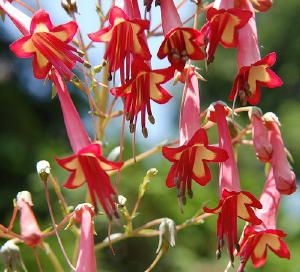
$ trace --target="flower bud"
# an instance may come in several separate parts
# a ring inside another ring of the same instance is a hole
[[[78,12],[76,0],[61,0],[61,5],[67,13],[68,14],[76,13]]]
[[[123,207],[124,207],[127,201],[127,198],[122,195],[118,195],[118,204]]]
[[[25,202],[31,206],[33,206],[32,197],[31,198],[31,193],[27,191],[22,191],[17,194],[16,199],[17,206],[23,206],[19,203],[24,202]]]
[[[11,241],[7,241],[0,249],[0,254],[2,258],[4,263],[5,269],[4,271],[17,271],[21,270],[18,268],[23,268],[24,270],[24,265],[21,257],[19,247]]]
[[[40,177],[42,181],[47,182],[48,176],[50,175],[50,171],[51,169],[50,164],[49,162],[45,160],[40,160],[42,161],[39,161],[36,165],[37,172]]]
[[[175,247],[176,226],[175,222],[172,219],[168,218],[164,218],[161,223],[159,227],[159,233],[160,231],[159,238],[159,242],[158,247],[156,253],[157,253],[162,249],[168,249],[169,246],[174,247]]]

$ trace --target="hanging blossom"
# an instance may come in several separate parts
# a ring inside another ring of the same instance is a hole
[[[218,125],[219,141],[219,146],[227,151],[228,159],[220,164],[220,169],[219,182],[221,198],[217,207],[213,209],[204,208],[204,212],[218,214],[217,229],[218,245],[217,254],[216,252],[217,258],[221,258],[221,251],[224,245],[226,239],[229,254],[232,264],[234,260],[234,248],[239,252],[239,247],[237,235],[237,218],[240,218],[255,225],[260,224],[261,220],[254,213],[253,208],[262,208],[261,203],[250,193],[245,191],[241,191],[240,186],[239,175],[236,161],[234,155],[231,139],[226,117],[230,110],[222,102],[218,102],[211,106],[208,115],[209,120],[214,122]]]
[[[65,124],[70,143],[73,150],[74,154],[65,158],[56,160],[59,165],[71,173],[64,187],[71,189],[77,188],[87,183],[93,205],[96,207],[97,203],[97,199],[101,204],[105,212],[110,219],[114,216],[118,216],[115,203],[113,198],[117,195],[111,183],[107,172],[114,170],[119,170],[123,163],[110,162],[103,157],[101,145],[98,143],[91,143],[82,123],[78,113],[71,99],[66,86],[59,73],[54,69],[52,69],[50,76],[57,90],[63,114]]]
[[[287,195],[291,194],[295,192],[297,188],[296,183],[296,177],[288,161],[287,154],[285,150],[285,147],[280,130],[280,125],[279,121],[277,117],[274,113],[269,112],[264,115],[263,118],[268,129],[268,133],[269,141],[272,146],[273,151],[272,153],[272,157],[270,162],[273,168],[276,185],[277,190],[282,194],[286,194]]]
[[[211,180],[211,173],[206,163],[213,162],[222,162],[227,159],[227,155],[224,150],[214,146],[209,145],[206,131],[200,127],[200,105],[198,81],[194,68],[188,68],[187,78],[184,90],[179,126],[180,132],[180,146],[175,148],[163,147],[162,152],[163,156],[172,163],[169,173],[167,177],[166,184],[169,188],[176,187],[178,192],[177,195],[181,203],[186,204],[186,191],[189,197],[193,197],[192,188],[192,179],[202,186],[206,185]]]
[[[269,140],[268,135],[268,130],[263,119],[263,115],[261,110],[259,108],[253,107],[251,111],[249,113],[249,119],[251,120],[252,128],[252,135],[254,150],[255,148],[257,158],[263,162],[270,162],[272,155],[272,146]]]
[[[34,58],[32,63],[34,76],[38,79],[42,79],[46,78],[51,68],[54,67],[63,76],[69,81],[75,74],[71,71],[77,62],[83,63],[84,62],[82,58],[76,55],[77,49],[69,45],[77,31],[78,26],[74,21],[64,24],[56,26],[53,26],[48,13],[43,10],[40,10],[35,13],[31,19],[27,16],[13,7],[9,3],[1,4],[4,2],[0,0],[0,6],[9,16],[24,36],[10,45],[10,49],[14,52],[17,57],[24,58]]]
[[[273,168],[271,166],[260,201],[263,207],[261,210],[256,211],[256,216],[262,220],[262,224],[255,226],[247,226],[245,229],[240,251],[238,254],[240,257],[241,263],[237,271],[239,272],[243,272],[246,264],[250,257],[251,257],[254,268],[259,268],[265,264],[267,257],[267,249],[270,249],[281,258],[290,258],[290,253],[287,246],[282,239],[287,236],[283,231],[276,229],[276,220],[281,197],[280,192],[276,189],[276,185]]]
[[[214,3],[214,7],[208,9],[206,16],[207,23],[202,27],[201,32],[204,36],[205,44],[206,42],[207,64],[213,62],[215,53],[218,46],[220,44],[225,48],[233,48],[237,47],[238,43],[238,36],[239,30],[245,26],[251,17],[252,13],[249,11],[236,8],[231,8],[227,9],[221,8],[217,1]]]
[[[130,132],[133,133],[135,132],[138,114],[141,113],[141,123],[143,136],[148,137],[148,132],[146,126],[146,113],[148,116],[148,120],[153,124],[155,123],[155,119],[152,113],[150,101],[152,100],[158,104],[165,104],[173,97],[160,85],[168,81],[173,77],[174,71],[171,67],[165,69],[151,70],[148,64],[139,58],[135,58],[132,63],[131,71],[132,75],[131,79],[127,81],[119,87],[113,88],[111,89],[111,93],[115,96],[125,98],[125,108],[124,113],[128,121],[130,121]]]
[[[147,20],[143,20],[136,18],[129,18],[122,9],[114,5],[109,12],[109,26],[105,27],[97,32],[88,35],[91,40],[97,42],[102,42],[107,43],[107,47],[104,58],[108,63],[109,67],[109,73],[114,72],[119,69],[121,69],[121,78],[124,78],[124,73],[126,76],[126,80],[130,77],[130,72],[131,58],[137,56],[145,60],[151,60],[151,55],[143,35],[145,30],[149,30],[150,22]]]
[[[97,270],[96,259],[94,249],[94,223],[93,218],[95,215],[94,207],[90,203],[85,203],[77,206],[73,214],[73,218],[75,222],[81,223],[80,238],[79,253],[75,272],[96,272]]]
[[[246,25],[239,31],[237,52],[238,52],[237,58],[238,68],[239,70],[230,93],[229,98],[230,100],[234,100],[238,96],[242,104],[251,103],[249,104],[255,105],[260,102],[261,92],[261,87],[273,88],[280,87],[283,83],[281,79],[270,69],[276,62],[276,54],[274,51],[261,59],[258,42],[254,10],[249,0],[242,1],[242,7],[246,9],[252,13],[252,16]],[[240,5],[238,0],[236,5]]]
[[[201,49],[204,44],[203,39],[203,35],[197,30],[192,28],[184,27],[183,26],[177,10],[173,0],[162,0],[164,1],[159,1],[161,12],[162,27],[165,38],[161,45],[157,54],[157,56],[161,59],[168,57],[169,62],[171,63],[174,69],[180,70],[180,71],[184,69],[186,63],[189,59],[194,60],[201,60],[205,58],[205,56]]]

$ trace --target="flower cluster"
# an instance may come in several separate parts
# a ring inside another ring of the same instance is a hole
[[[105,16],[101,7],[97,7],[101,24],[97,31],[87,34],[91,44],[85,45],[74,14],[78,11],[76,1],[62,1],[62,5],[73,21],[54,26],[48,13],[41,9],[28,16],[10,1],[0,0],[0,12],[7,15],[23,35],[9,46],[11,50],[18,58],[31,58],[34,78],[51,81],[59,100],[72,154],[63,158],[56,156],[56,163],[70,174],[64,185],[66,189],[75,189],[86,184],[88,191],[87,200],[92,202],[79,205],[71,212],[64,206],[64,218],[58,226],[55,222],[48,194],[48,182],[54,179],[50,172],[50,165],[44,161],[38,165],[38,172],[45,186],[46,196],[53,225],[53,231],[45,232],[41,231],[32,210],[32,202],[29,192],[22,192],[18,194],[12,219],[8,227],[0,226],[0,236],[21,242],[32,248],[45,247],[44,238],[55,234],[71,269],[80,272],[97,270],[94,249],[94,220],[100,204],[110,223],[121,215],[127,219],[126,237],[143,234],[132,230],[132,222],[148,182],[144,182],[140,189],[139,199],[131,215],[128,211],[124,201],[118,201],[118,187],[112,184],[110,177],[137,159],[134,154],[132,159],[124,162],[122,157],[125,120],[129,122],[129,129],[135,140],[139,117],[143,136],[148,137],[147,119],[152,125],[156,123],[151,103],[165,104],[173,98],[165,84],[171,81],[182,83],[182,102],[179,111],[178,146],[166,145],[161,148],[163,157],[172,163],[165,181],[168,188],[176,188],[181,211],[187,202],[186,196],[193,197],[192,180],[203,188],[211,181],[213,176],[209,167],[210,163],[218,163],[219,201],[216,208],[203,208],[206,215],[217,214],[217,258],[221,258],[223,247],[227,246],[231,266],[236,255],[240,257],[239,272],[243,272],[247,262],[251,257],[254,267],[261,267],[266,261],[268,247],[281,258],[290,258],[289,250],[283,239],[287,235],[277,228],[276,221],[281,195],[290,195],[296,191],[296,177],[290,165],[280,130],[280,124],[275,114],[262,112],[257,106],[241,107],[239,111],[248,111],[250,123],[244,132],[233,133],[237,109],[234,108],[237,103],[255,105],[260,104],[262,87],[273,88],[279,87],[284,83],[272,69],[276,60],[276,53],[272,52],[261,58],[258,42],[255,13],[268,11],[274,3],[270,0],[217,0],[203,7],[202,1],[195,1],[194,27],[186,27],[173,0],[144,0],[145,18],[140,15],[142,9],[137,0],[116,0]],[[221,101],[214,102],[201,113],[200,103],[199,80],[205,81],[198,66],[214,69],[214,59],[218,57],[217,49],[219,45],[225,48],[237,48],[237,70],[229,95],[229,101],[233,101],[232,109]],[[252,193],[242,189],[237,162],[237,145],[250,130],[252,135],[251,143],[258,159],[269,168],[264,188],[259,201]],[[76,267],[71,264],[61,244],[59,229],[67,223],[81,223],[81,228],[75,231],[80,234],[79,251]],[[91,112],[95,117],[95,135],[90,137],[74,104],[67,85],[72,84],[87,95]],[[115,156],[106,157],[103,151],[103,135],[110,120],[121,115],[123,119],[119,153]],[[170,219],[161,222],[159,254],[175,244],[176,224]],[[101,64],[92,68],[88,56],[88,49],[97,43],[104,43],[105,49]],[[161,14],[161,25],[151,31],[151,19],[146,19],[149,11],[156,15]],[[161,43],[156,53],[148,47],[149,38],[155,35],[161,36]],[[158,60],[167,59],[168,63],[164,68],[154,69],[152,61],[156,56]],[[211,143],[209,129],[217,127],[218,143]],[[18,211],[20,215],[20,235],[12,231]],[[247,222],[239,242],[238,218]],[[205,24],[198,28],[198,15],[204,13]],[[118,113],[113,112],[117,99],[123,107]],[[103,82],[98,82],[96,75],[101,72],[103,76]],[[172,237],[161,241],[165,233],[170,232]],[[108,241],[102,243],[111,244],[110,228]],[[113,102],[107,107],[111,93]],[[58,191],[59,200],[63,202],[62,197]],[[156,33],[161,26],[162,32]]]

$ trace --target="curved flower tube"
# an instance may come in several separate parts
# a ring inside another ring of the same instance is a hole
[[[146,113],[147,111],[149,121],[154,125],[155,120],[152,114],[150,102],[152,100],[160,104],[168,103],[172,96],[160,85],[168,81],[173,77],[174,71],[171,67],[165,69],[153,70],[139,58],[134,58],[131,69],[132,73],[132,78],[122,85],[122,86],[111,89],[111,93],[116,96],[125,98],[125,111],[126,119],[130,121],[130,132],[134,134],[136,127],[136,122],[138,114],[141,113],[141,119],[142,131],[145,138],[149,135],[146,127]]]
[[[260,202],[250,193],[245,191],[241,191],[238,170],[234,155],[231,139],[226,117],[229,111],[227,107],[222,102],[218,102],[210,107],[211,109],[208,114],[208,118],[212,121],[217,123],[219,135],[219,146],[227,151],[228,159],[220,164],[220,168],[219,183],[221,198],[217,207],[212,209],[205,207],[204,212],[218,214],[217,228],[218,246],[217,253],[216,251],[217,258],[221,258],[221,251],[224,245],[225,239],[226,240],[231,262],[232,264],[234,260],[234,247],[238,252],[239,248],[237,233],[237,218],[240,218],[255,225],[260,224],[261,220],[256,216],[253,209],[255,208],[259,209],[262,207]]]
[[[109,73],[114,72],[120,68],[124,71],[125,64],[126,62],[126,79],[130,78],[129,77],[131,53],[135,57],[139,57],[145,60],[151,60],[151,55],[148,46],[143,36],[144,35],[144,31],[149,29],[150,22],[146,20],[136,19],[130,19],[124,11],[117,6],[113,6],[109,13],[109,26],[88,35],[90,39],[96,42],[103,42],[108,43],[104,58],[109,64]],[[120,76],[124,79],[124,74]]]
[[[276,185],[277,190],[282,194],[288,195],[293,193],[297,190],[296,181],[296,177],[289,164],[286,153],[284,144],[280,130],[279,125],[280,125],[278,119],[275,114],[268,112],[263,117],[269,132],[269,140],[272,146],[273,150],[272,155],[271,164],[273,168]]]
[[[56,159],[57,163],[62,167],[71,173],[67,181],[64,186],[67,188],[72,189],[80,187],[86,182],[91,196],[92,203],[96,208],[98,199],[107,215],[111,220],[112,216],[118,217],[114,200],[116,193],[110,182],[110,178],[106,172],[120,169],[122,163],[111,162],[105,159],[102,155],[102,150],[100,145],[91,143],[81,121],[69,94],[65,84],[57,71],[52,69],[50,77],[57,89],[58,95],[60,100],[68,135],[74,154],[68,157],[61,159]]]
[[[69,81],[74,75],[71,70],[75,65],[77,61],[83,63],[83,59],[76,55],[77,49],[69,45],[77,31],[77,25],[74,21],[54,27],[53,26],[48,13],[43,10],[39,10],[32,17],[30,25],[30,33],[22,38],[16,41],[10,45],[10,49],[15,53],[17,57],[24,58],[29,58],[33,57],[33,61],[32,63],[34,76],[38,79],[45,79],[52,67],[53,67],[63,76]]]
[[[88,203],[84,203],[77,206],[74,211],[73,216],[74,220],[81,223],[80,239],[79,252],[78,258],[76,266],[76,272],[96,272],[97,270],[96,259],[94,249],[94,225],[93,218],[95,215],[94,207]]]
[[[281,196],[279,191],[276,188],[276,183],[272,166],[268,175],[264,189],[260,199],[263,207],[261,210],[256,211],[256,215],[262,220],[262,224],[257,226],[247,226],[245,229],[240,251],[238,254],[241,260],[241,263],[238,269],[238,272],[243,272],[247,262],[251,257],[254,268],[259,268],[265,264],[267,257],[267,249],[270,249],[281,258],[290,258],[290,253],[287,246],[282,239],[287,236],[283,231],[276,229],[276,220]]]

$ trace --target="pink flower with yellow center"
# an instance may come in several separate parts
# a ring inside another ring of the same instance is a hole
[[[48,13],[43,10],[39,10],[32,16],[30,27],[29,34],[11,44],[10,49],[15,53],[17,57],[24,58],[29,58],[33,57],[33,61],[32,63],[34,76],[39,79],[45,79],[51,68],[54,67],[63,76],[69,81],[74,75],[71,70],[75,65],[77,61],[83,63],[83,61],[80,57],[76,55],[77,49],[69,45],[77,31],[77,24],[72,21],[68,23],[57,26],[53,26]]]
[[[135,18],[131,19],[127,16],[123,10],[116,6],[111,8],[109,15],[109,26],[88,35],[90,39],[96,42],[102,42],[107,43],[107,47],[104,58],[108,63],[110,72],[114,72],[120,68],[121,70],[121,74],[123,74],[126,67],[126,79],[130,78],[129,77],[131,54],[135,57],[139,57],[145,60],[151,60],[151,55],[144,37],[144,31],[149,29],[150,23],[149,21]]]
[[[250,193],[245,191],[241,191],[238,170],[234,155],[230,134],[226,118],[229,111],[227,107],[222,102],[218,102],[211,106],[208,117],[212,121],[217,123],[219,135],[219,146],[227,151],[228,159],[220,164],[219,184],[220,190],[221,198],[217,207],[212,209],[205,207],[204,212],[218,214],[217,229],[218,244],[217,257],[220,258],[222,249],[226,240],[231,261],[233,264],[234,258],[234,248],[239,250],[237,231],[237,219],[238,217],[243,220],[251,223],[254,225],[260,224],[261,220],[256,216],[253,209],[256,208],[260,209],[262,207],[260,202]]]
[[[251,257],[254,268],[259,268],[265,264],[267,257],[267,249],[269,249],[281,258],[290,258],[290,253],[287,246],[282,239],[287,236],[283,231],[276,229],[276,220],[281,197],[280,193],[276,188],[276,184],[272,166],[268,175],[264,189],[260,199],[263,207],[261,210],[256,211],[256,215],[262,220],[262,224],[255,226],[248,226],[245,228],[240,250],[238,254],[240,256],[241,262],[238,272],[243,272],[246,264],[250,257]]]
[[[204,36],[204,39],[207,44],[206,53],[207,51],[207,62],[210,63],[214,60],[214,56],[218,45],[221,44],[225,48],[232,48],[237,47],[238,43],[238,30],[245,26],[249,20],[252,14],[251,12],[235,8],[227,9],[228,10],[211,8],[207,12],[206,18],[208,22],[202,27],[201,32]]]

